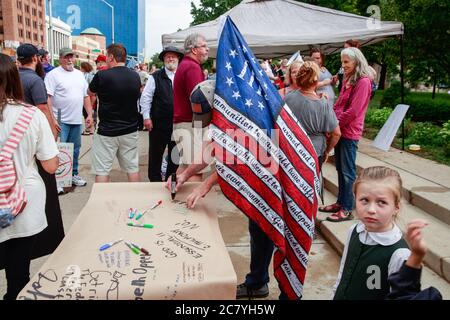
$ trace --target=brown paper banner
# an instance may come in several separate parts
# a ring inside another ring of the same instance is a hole
[[[89,200],[61,244],[18,296],[18,299],[122,300],[129,299],[235,299],[236,289],[236,274],[221,235],[215,208],[215,196],[212,192],[199,202],[194,210],[188,210],[183,202],[197,184],[188,182],[177,195],[175,202],[171,202],[170,194],[162,183],[110,183],[94,185]],[[137,254],[128,248],[124,241],[131,242],[147,250],[150,255]],[[129,219],[128,208],[137,208],[139,213],[148,210],[140,220]],[[104,251],[99,249],[102,245],[121,239],[125,240]],[[129,222],[154,225],[152,229],[127,226]],[[149,209],[161,199],[163,203],[153,210]]]

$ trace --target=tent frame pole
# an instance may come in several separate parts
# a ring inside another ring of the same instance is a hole
[[[403,33],[400,37],[400,70],[401,90],[401,103],[404,104],[404,38]],[[402,125],[402,150],[405,150],[405,121],[403,118]]]

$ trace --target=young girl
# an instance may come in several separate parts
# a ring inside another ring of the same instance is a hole
[[[419,269],[427,249],[422,238],[421,229],[426,226],[426,222],[419,220],[414,220],[409,224],[406,234],[406,239],[410,245],[410,249],[395,221],[400,209],[402,182],[397,171],[384,167],[371,167],[363,170],[355,181],[353,189],[356,203],[356,214],[360,222],[350,228],[342,259],[337,281],[334,290],[334,299],[359,300],[385,299],[391,291],[392,284],[388,281],[388,277],[397,272],[403,267]]]

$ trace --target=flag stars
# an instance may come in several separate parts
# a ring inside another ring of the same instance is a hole
[[[257,88],[259,89],[255,92],[260,96],[262,96],[262,93],[261,88]]]
[[[231,64],[230,62],[227,62],[225,68],[229,71],[232,69]]]
[[[229,55],[233,57],[234,59],[236,55],[238,55],[236,51],[237,50],[230,50],[230,54]]]
[[[266,84],[264,81],[263,86],[267,91],[268,87],[267,82]]]
[[[245,54],[247,51],[248,51],[244,45],[242,49]]]
[[[227,76],[227,80],[226,83],[230,86],[233,84],[235,83],[232,81],[232,78],[228,78]]]
[[[263,74],[263,70],[262,69],[258,70],[258,71],[261,77]]]
[[[246,99],[246,101],[245,105],[249,107],[253,106],[252,100],[250,99]]]
[[[258,106],[262,111],[265,107],[265,105],[260,101],[258,101]]]
[[[233,91],[233,93],[232,97],[236,99],[237,101],[241,96],[239,93],[239,91]]]

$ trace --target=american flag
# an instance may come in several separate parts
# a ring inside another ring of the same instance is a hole
[[[220,38],[217,54],[217,77],[214,104],[213,120],[210,126],[210,134],[215,145],[216,168],[219,176],[219,183],[224,195],[261,228],[275,244],[274,263],[274,275],[290,299],[300,298],[302,294],[309,254],[313,239],[320,186],[318,175],[318,162],[312,143],[290,109],[283,101],[231,19],[227,16]]]

